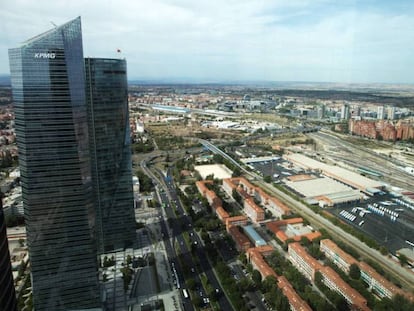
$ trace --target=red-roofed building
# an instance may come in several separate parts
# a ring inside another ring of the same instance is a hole
[[[196,186],[200,194],[204,197],[206,192],[209,190],[206,186],[205,183],[205,181],[197,181],[196,184]]]
[[[256,204],[252,198],[249,198],[244,200],[244,211],[245,213],[252,221],[257,222],[263,221],[265,218],[265,213],[263,209]]]
[[[255,247],[254,250],[258,252],[264,256],[265,257],[269,256],[273,253],[274,249],[274,247],[268,244],[269,245],[259,246]]]
[[[322,265],[316,259],[309,255],[305,249],[299,244],[299,243],[295,242],[288,245],[288,249],[289,259],[294,266],[307,278],[311,281],[315,281],[315,273],[321,269]]]
[[[322,281],[327,287],[343,296],[347,302],[351,306],[351,310],[368,311],[370,310],[367,305],[367,300],[361,295],[353,288],[349,285],[331,268],[327,266],[323,266],[320,271],[322,275]]]
[[[350,264],[355,264],[359,266],[362,280],[368,284],[370,290],[372,290],[381,298],[385,297],[390,299],[397,294],[404,296],[408,299],[414,301],[414,296],[402,290],[390,282],[377,272],[370,266],[364,262],[360,262],[337,246],[334,242],[328,239],[320,240],[320,249],[325,255],[330,260],[346,273],[349,273]]]
[[[273,213],[276,217],[280,217],[284,215],[289,215],[291,214],[291,210],[282,202],[281,201],[274,197],[270,197],[270,198],[267,205],[265,204]]]
[[[248,218],[245,216],[234,216],[226,219],[226,230],[229,231],[229,227],[234,226],[244,226],[247,224]]]
[[[258,270],[262,277],[262,279],[264,279],[269,276],[273,276],[276,278],[278,277],[276,273],[274,271],[267,263],[264,259],[262,254],[254,248],[247,250],[247,256],[254,269]]]
[[[205,196],[208,202],[213,209],[215,209],[219,206],[222,206],[222,202],[220,198],[217,196],[215,192],[211,190],[207,190],[205,194]]]
[[[215,211],[216,211],[216,214],[219,219],[224,223],[225,223],[227,218],[229,218],[229,214],[226,212],[222,206],[218,206],[220,207],[217,207]]]
[[[296,242],[294,243],[290,243],[288,247],[289,259],[296,268],[306,277],[310,280],[315,281],[315,272],[320,272],[322,276],[322,282],[329,288],[335,291],[345,298],[352,310],[368,311],[367,302],[365,298],[361,296],[358,292],[346,283],[332,268],[324,266],[320,263],[317,260],[307,253],[306,249]]]
[[[282,292],[288,300],[292,311],[312,311],[308,304],[303,300],[300,297],[293,288],[287,279],[283,276],[279,277],[271,267],[267,263],[264,259],[265,255],[270,253],[274,250],[272,246],[268,245],[264,246],[258,247],[247,250],[247,257],[254,269],[258,270],[264,280],[267,277],[272,276],[276,278],[278,287],[282,290]]]
[[[402,290],[387,280],[374,269],[370,266],[364,262],[359,262],[358,267],[359,265],[362,280],[368,284],[370,290],[373,290],[380,298],[386,297],[391,299],[394,296],[398,294],[404,296],[409,300],[414,301],[414,297],[413,295]]]
[[[278,287],[282,290],[283,293],[287,298],[289,302],[291,310],[294,311],[312,311],[312,310],[309,306],[296,292],[293,288],[289,281],[283,276],[278,277],[278,284],[277,282]]]
[[[266,223],[266,227],[274,233],[277,239],[283,243],[286,243],[290,239],[291,239],[297,242],[301,240],[305,236],[310,242],[320,237],[321,235],[319,231],[310,232],[306,233],[293,235],[289,236],[284,232],[288,226],[298,225],[303,223],[303,218],[292,218],[290,219],[281,220],[277,221],[274,221]]]
[[[227,231],[231,236],[235,242],[237,250],[240,252],[243,252],[247,250],[253,246],[247,236],[244,235],[240,230],[238,226],[230,226]]]
[[[237,185],[233,182],[233,178],[227,178],[222,180],[222,187],[225,192],[232,198],[233,190],[237,188]]]
[[[320,250],[325,254],[326,258],[330,260],[336,265],[343,271],[348,274],[349,272],[350,266],[353,264],[358,264],[358,261],[353,257],[345,252],[335,244],[332,240],[328,239],[324,239],[320,241]]]

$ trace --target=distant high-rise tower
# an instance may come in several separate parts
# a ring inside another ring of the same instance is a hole
[[[341,119],[348,120],[350,116],[350,110],[349,105],[345,103],[345,105],[344,103],[341,109]]]
[[[95,203],[97,215],[97,231],[98,249],[100,253],[122,248],[131,247],[135,238],[135,222],[130,141],[130,130],[128,108],[127,80],[126,61],[118,59],[85,58],[87,104],[88,108],[92,166],[92,178],[95,197]]]
[[[361,115],[361,105],[360,107],[359,105],[355,107],[354,114],[355,117],[360,117]]]
[[[389,106],[387,110],[387,118],[390,120],[394,120],[395,118],[396,109],[395,106]]]
[[[377,110],[377,119],[382,120],[385,118],[385,107],[383,106],[379,106]]]
[[[13,280],[9,250],[6,231],[6,226],[1,199],[1,194],[0,196],[0,310],[15,311],[17,310],[17,305],[14,285]]]
[[[323,119],[325,115],[326,106],[324,105],[320,105],[319,107],[318,105],[317,112],[317,116],[319,119]]]
[[[22,196],[25,213],[27,236],[31,264],[34,307],[36,311],[51,310],[81,310],[101,307],[98,285],[95,233],[95,210],[93,204],[86,101],[85,93],[84,65],[80,17],[25,42],[21,47],[9,50],[19,160],[21,174]]]

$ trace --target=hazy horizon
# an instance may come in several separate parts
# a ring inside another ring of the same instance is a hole
[[[265,1],[255,0],[199,1],[179,0],[129,1],[125,0],[115,1],[29,1],[20,0],[0,3],[0,73],[8,74],[9,70],[7,50],[17,46],[22,42],[54,27],[52,23],[60,25],[80,15],[82,19],[84,57],[126,58],[128,63],[129,80],[193,80],[203,82],[230,81],[291,81],[344,83],[414,84],[414,59],[410,53],[414,48],[414,19],[414,2],[406,0],[390,1],[381,0],[349,1],[319,0]]]
[[[216,1],[162,0],[133,2],[125,0],[104,2],[98,1],[18,1],[0,3],[0,15],[2,22],[0,29],[0,73],[9,73],[7,50],[32,37],[54,27],[52,23],[60,25],[80,15],[82,18],[84,57],[126,57],[128,64],[128,75],[130,80],[189,79],[200,81],[293,81],[347,83],[414,83],[414,60],[410,52],[414,49],[414,19],[414,2],[406,0],[391,1],[348,1],[344,3],[331,0],[306,1],[302,0],[282,1],[238,0]]]

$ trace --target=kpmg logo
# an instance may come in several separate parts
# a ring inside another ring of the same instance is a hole
[[[53,59],[55,59],[56,56],[55,53],[35,53],[34,56],[34,58]]]

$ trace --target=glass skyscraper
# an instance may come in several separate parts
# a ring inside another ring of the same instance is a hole
[[[95,210],[93,204],[93,196],[87,115],[85,95],[84,65],[80,17],[31,39],[24,43],[20,47],[9,50],[17,139],[22,191],[32,275],[33,300],[36,311],[51,310],[76,310],[100,307],[97,271],[95,227]]]
[[[17,305],[12,273],[11,266],[9,248],[7,238],[6,230],[6,226],[1,199],[1,194],[0,197],[0,310],[15,311],[17,310]]]
[[[131,247],[135,238],[135,222],[132,180],[132,173],[128,103],[126,61],[119,59],[85,58],[85,65],[87,104],[91,151],[92,177],[97,217],[96,226],[99,253]]]

